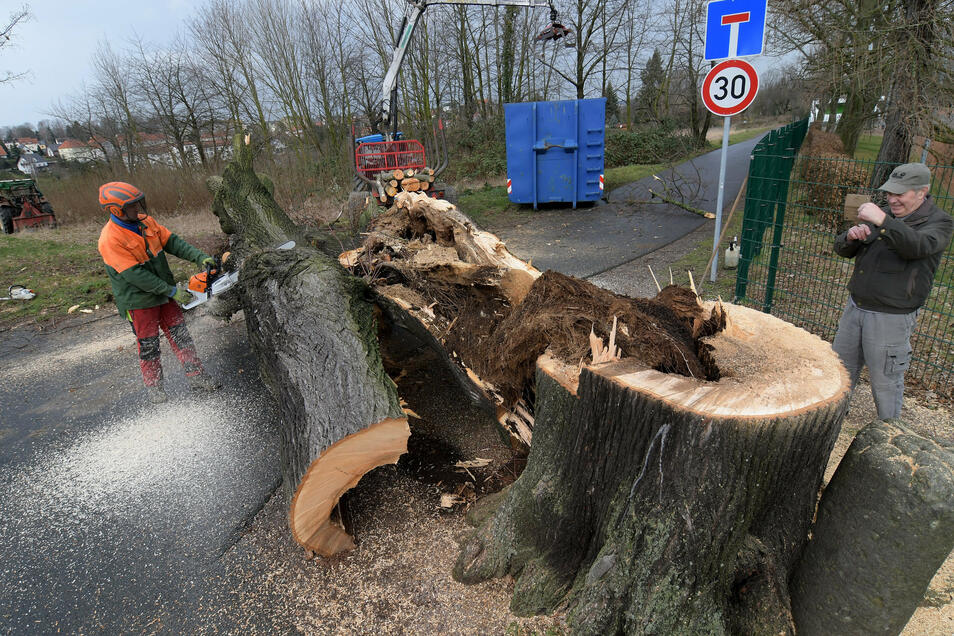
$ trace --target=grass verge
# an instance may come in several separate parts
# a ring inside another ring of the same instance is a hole
[[[682,272],[691,271],[700,295],[705,299],[714,300],[719,297],[728,302],[734,298],[736,279],[736,270],[724,268],[724,252],[733,236],[737,237],[741,235],[743,218],[744,192],[734,213],[723,226],[723,239],[719,247],[719,266],[717,272],[717,279],[715,283],[710,283],[710,275],[706,270],[712,254],[713,238],[711,234],[715,225],[709,224],[705,225],[710,235],[694,249],[675,262],[672,266],[674,271]],[[724,214],[728,217],[730,210],[726,210]]]
[[[105,305],[112,300],[110,286],[100,257],[94,244],[66,243],[21,233],[0,236],[0,291],[5,297],[8,285],[19,284],[28,287],[38,295],[34,299],[0,301],[0,325],[8,325],[29,320],[40,322],[66,316],[68,308],[77,304],[87,309]]]
[[[20,232],[9,235],[0,235],[0,297],[6,297],[9,285],[22,285],[37,293],[34,299],[0,301],[0,330],[24,323],[43,325],[69,317],[68,308],[79,304],[79,309],[115,311],[111,287],[97,245],[100,223],[62,228]],[[209,253],[218,253],[225,242],[210,212],[184,215],[158,220],[192,244]],[[168,261],[177,281],[185,281],[198,270],[197,265],[169,256]]]

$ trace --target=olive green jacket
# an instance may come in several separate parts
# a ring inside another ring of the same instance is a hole
[[[896,218],[889,210],[885,210],[887,215],[881,227],[870,225],[872,233],[863,241],[848,241],[846,231],[835,238],[834,251],[841,256],[855,259],[855,268],[848,285],[851,296],[857,306],[867,310],[898,314],[913,312],[923,305],[929,294],[942,256],[949,246],[954,230],[954,219],[928,197],[918,209],[906,217]]]
[[[103,258],[112,287],[116,305],[120,315],[127,316],[127,310],[148,308],[167,303],[175,290],[175,280],[165,256],[166,252],[200,265],[208,256],[176,235],[147,215],[140,215],[139,226],[142,236],[128,229],[111,219],[103,228],[98,245],[99,251]]]

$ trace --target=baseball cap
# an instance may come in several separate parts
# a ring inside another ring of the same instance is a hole
[[[879,189],[895,194],[902,194],[910,190],[917,189],[930,186],[931,172],[924,163],[907,163],[894,168],[888,179]]]

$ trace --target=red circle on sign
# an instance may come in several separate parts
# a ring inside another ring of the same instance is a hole
[[[707,73],[702,86],[702,97],[705,107],[714,114],[721,116],[732,116],[744,111],[753,101],[757,93],[759,85],[758,76],[754,67],[746,61],[739,59],[730,59],[719,63]],[[725,107],[719,105],[710,93],[714,80],[728,69],[739,69],[748,79],[746,85],[747,91],[738,103]]]

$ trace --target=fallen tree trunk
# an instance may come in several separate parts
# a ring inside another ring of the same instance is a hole
[[[252,170],[252,153],[247,144],[236,143],[234,160],[227,166],[221,179],[209,180],[214,196],[213,209],[224,231],[232,235],[234,250],[241,262],[239,295],[246,319],[250,343],[257,354],[261,375],[278,403],[281,419],[281,454],[285,493],[290,505],[288,522],[299,544],[327,556],[354,546],[352,538],[329,518],[339,498],[369,470],[384,463],[395,463],[406,447],[409,430],[394,384],[384,372],[378,347],[376,325],[367,284],[347,273],[335,260],[304,244],[304,235],[273,200],[269,187]],[[291,239],[298,241],[296,249],[278,251],[272,248]]]
[[[806,536],[826,461],[838,432],[848,396],[848,376],[827,343],[770,316],[740,307],[700,306],[694,293],[671,285],[653,299],[628,299],[554,272],[541,273],[509,254],[497,238],[480,231],[451,205],[416,193],[398,193],[395,207],[375,220],[361,249],[341,255],[340,262],[365,278],[377,294],[381,315],[429,338],[471,394],[488,405],[517,442],[530,447],[529,465],[462,550],[454,575],[468,583],[511,573],[516,579],[513,608],[520,613],[544,612],[569,602],[571,622],[580,633],[792,632],[787,578]],[[309,380],[322,389],[334,383],[334,371],[310,372],[313,362],[295,367],[288,359],[308,352],[288,350],[288,339],[306,330],[336,330],[335,312],[309,314],[308,297],[326,305],[324,284],[345,290],[331,295],[358,300],[345,280],[293,254],[266,253],[248,258],[246,304],[260,311],[255,327],[270,335],[259,344],[265,374],[280,396],[289,380],[300,384],[284,399],[301,402]],[[327,417],[335,421],[354,407],[352,399],[330,403]],[[395,401],[387,398],[373,417],[394,418]],[[358,338],[367,360],[375,357],[371,338]]]

